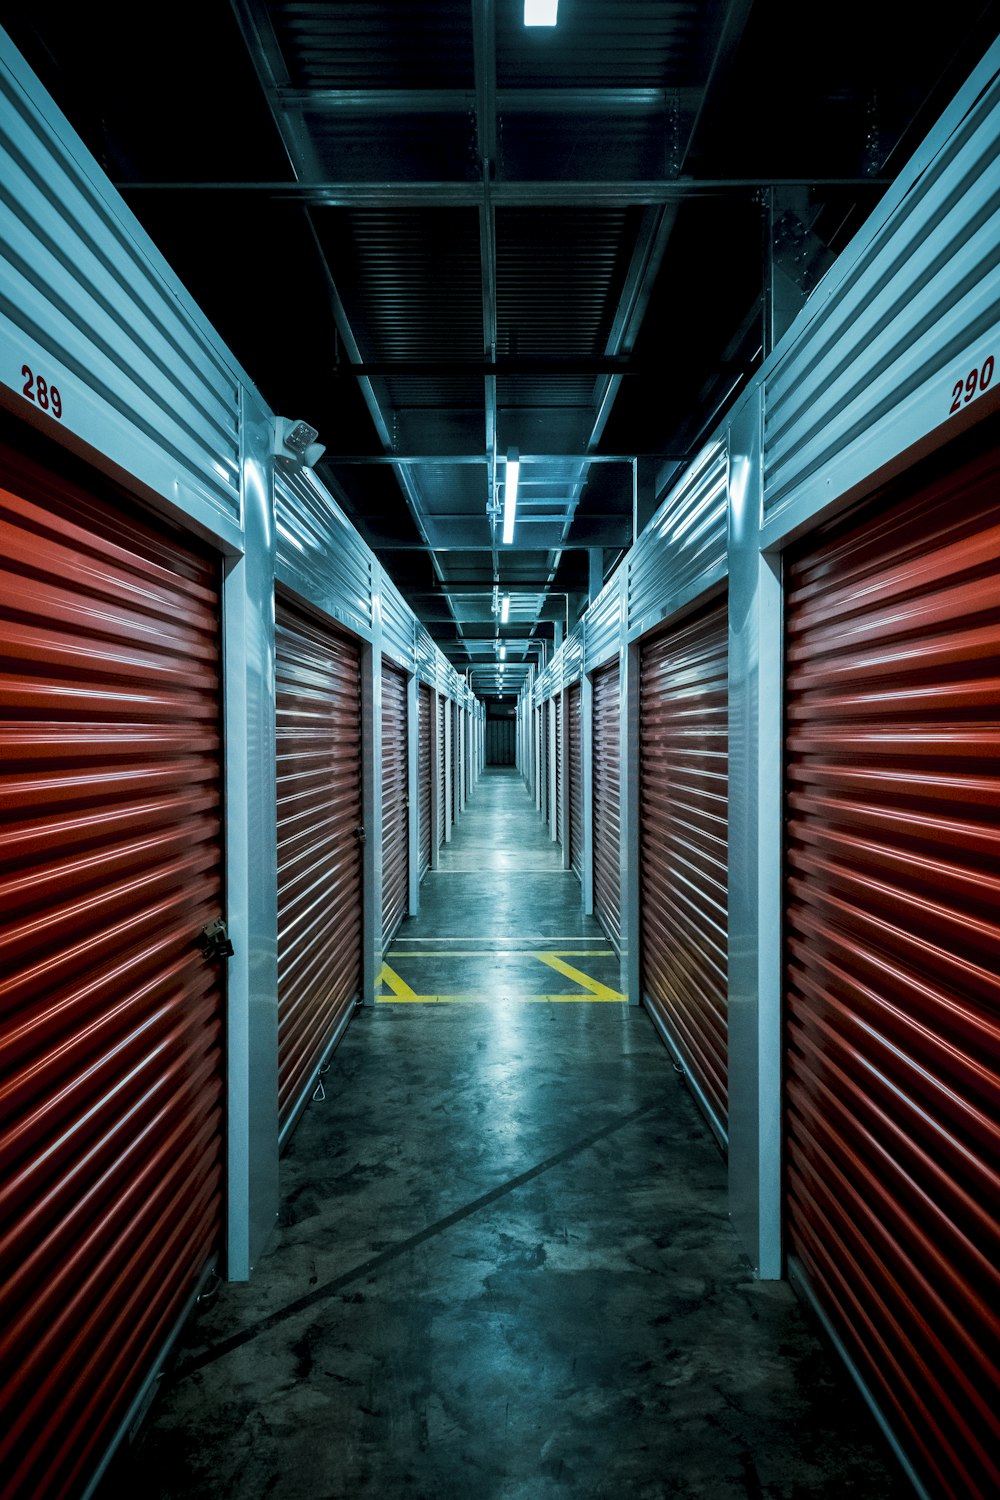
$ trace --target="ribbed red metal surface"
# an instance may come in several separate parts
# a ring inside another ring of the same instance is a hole
[[[930,1493],[956,1500],[1000,1494],[997,1415],[1000,1410],[1000,1248],[997,1102],[1000,1097],[1000,469],[995,455],[910,484],[912,498],[880,497],[870,509],[819,538],[788,570],[786,1109],[787,1240],[846,1349]]]
[[[593,767],[592,771],[593,831],[593,890],[594,912],[616,945],[620,942],[620,697],[619,665],[617,660],[593,675]]]
[[[457,822],[461,810],[460,797],[460,789],[462,770],[462,747],[460,709],[452,702],[451,709],[452,757],[451,770],[451,806],[453,823]]]
[[[552,711],[554,715],[555,791],[555,805],[553,810],[556,838],[561,845],[564,837],[564,821],[563,798],[564,788],[562,770],[562,700],[557,698],[552,701]]]
[[[405,674],[383,660],[382,677],[382,924],[383,945],[389,943],[407,910],[409,873],[409,817],[407,717],[407,680]]]
[[[5,1498],[79,1494],[106,1451],[219,1248],[224,1180],[223,966],[200,951],[201,930],[223,914],[218,569],[214,559],[122,503],[102,499],[0,448],[0,644],[6,664],[0,683],[4,836],[0,858],[0,945],[3,953],[0,1022],[0,1471]]]
[[[432,750],[432,702],[431,689],[425,684],[420,684],[418,699],[418,729],[419,735],[418,752],[419,822],[419,875],[421,880],[430,866],[432,854],[432,799],[433,777]]]
[[[322,1058],[349,1015],[361,985],[362,923],[361,683],[359,650],[355,642],[327,623],[281,599],[276,602],[276,721],[278,856],[279,1125],[283,1131],[290,1124]]]
[[[440,847],[445,842],[449,801],[449,780],[447,766],[447,723],[448,701],[440,697],[438,708],[438,761],[439,787],[438,810],[438,843]]]
[[[718,1134],[725,1140],[727,1129],[727,855],[728,631],[726,603],[715,604],[641,647],[640,659],[640,902],[642,987],[644,1001],[660,1020]]]
[[[567,701],[569,724],[568,762],[568,787],[570,859],[572,867],[582,879],[583,859],[583,765],[582,742],[582,686],[578,681],[570,687]]]
[[[548,703],[543,703],[537,711],[538,717],[539,766],[540,788],[540,810],[543,821],[548,821],[550,795],[549,778],[549,748]]]

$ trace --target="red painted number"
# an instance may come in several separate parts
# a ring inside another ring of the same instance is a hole
[[[63,413],[62,398],[57,387],[49,384],[44,377],[35,375],[31,368],[25,364],[20,371],[24,381],[22,394],[44,411],[50,413],[57,419],[61,419]]]
[[[963,405],[967,405],[978,395],[984,392],[992,382],[995,368],[995,358],[990,354],[980,368],[970,371],[964,380],[957,381],[953,387],[950,413],[957,413]]]

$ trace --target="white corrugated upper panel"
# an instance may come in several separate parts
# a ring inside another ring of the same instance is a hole
[[[237,521],[240,515],[239,376],[127,209],[116,200],[99,168],[0,33],[0,323],[9,352],[0,378],[26,400],[161,493],[168,488],[162,473],[171,475],[169,498],[183,502],[185,489]],[[47,395],[54,385],[58,401]]]
[[[724,575],[727,559],[728,530],[727,445],[717,441],[706,447],[663,502],[628,557],[628,635],[643,633]]]
[[[414,671],[416,618],[391,580],[383,573],[381,577],[382,639],[383,653],[396,661],[409,672]]]
[[[583,671],[583,625],[578,625],[566,640],[562,649],[562,675],[563,685],[567,686],[579,679]]]
[[[585,614],[585,665],[588,672],[605,663],[619,654],[621,642],[622,579],[625,570],[620,566]]]
[[[437,687],[440,653],[428,631],[418,623],[415,644],[415,669],[420,679],[432,686]]]
[[[275,501],[277,541],[276,574],[279,579],[326,613],[368,637],[372,635],[373,556],[331,496],[311,470],[289,471],[276,468]]]
[[[968,87],[971,97],[961,118],[942,130],[935,154],[916,171],[908,192],[889,195],[888,205],[866,223],[790,331],[787,351],[777,350],[775,363],[765,380],[765,514],[769,517],[810,490],[818,503],[847,492],[889,458],[949,420],[980,394],[983,366],[996,382],[995,362],[1000,356],[1000,83],[995,75],[986,87]],[[964,381],[975,370],[977,387],[970,395]]]

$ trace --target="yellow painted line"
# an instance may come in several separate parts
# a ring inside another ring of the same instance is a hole
[[[564,962],[556,952],[537,952],[534,956],[558,972],[589,990],[597,999],[605,1000],[624,1001],[624,996],[588,976],[581,971]]]
[[[481,1004],[512,1003],[516,1004],[537,1003],[627,1003],[624,996],[609,990],[604,994],[589,993],[585,994],[559,995],[555,994],[512,996],[493,996],[478,994],[435,995],[399,994],[376,996],[376,1003],[387,1004],[403,1003],[442,1004],[474,1003]]]
[[[391,951],[394,961],[405,959],[475,957],[487,958],[501,956],[506,957],[510,956],[532,958],[541,957],[537,951],[528,949],[510,949],[504,950],[487,949],[483,950],[449,950],[414,952],[403,952]],[[570,956],[614,956],[614,950],[559,949],[553,952]]]
[[[388,986],[398,1000],[414,1000],[418,998],[413,990],[384,962],[376,979],[376,988],[383,983]]]

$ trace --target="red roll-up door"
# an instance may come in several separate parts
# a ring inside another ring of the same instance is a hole
[[[445,698],[439,699],[438,722],[439,752],[438,758],[439,764],[438,840],[439,847],[444,844],[446,836],[449,793],[447,762],[447,715],[448,703]]]
[[[384,947],[388,945],[408,908],[409,862],[409,820],[407,714],[407,678],[403,673],[383,660],[382,676],[382,938]]]
[[[994,453],[943,471],[940,462],[816,539],[787,569],[786,914],[786,1204],[788,1249],[929,1493],[963,1500],[1000,1494],[997,1415],[1000,1410],[1000,1188],[997,1105],[1000,1077],[1000,463]]]
[[[432,699],[430,687],[420,683],[418,700],[419,710],[418,776],[419,796],[419,876],[421,880],[431,864],[432,850],[432,798],[433,776],[432,751]]]
[[[202,930],[222,916],[223,867],[218,568],[215,558],[121,499],[101,498],[82,474],[71,482],[0,447],[0,684],[4,834],[0,859],[0,1327],[0,1473],[5,1497],[57,1497],[79,1493],[103,1457],[220,1248],[224,1180],[224,975],[222,962],[201,950]]]
[[[562,706],[561,699],[554,699],[552,705],[555,720],[554,735],[555,770],[555,805],[553,811],[554,829],[558,843],[563,843],[563,795],[564,789],[562,771]]]
[[[542,819],[547,822],[549,800],[549,762],[548,705],[544,702],[538,710],[539,760],[540,792],[540,808]]]
[[[727,1133],[727,692],[728,629],[725,601],[710,606],[654,640],[643,642],[640,655],[640,861],[641,963],[643,998],[681,1060],[716,1133],[723,1142]]]
[[[595,673],[593,679],[593,886],[594,912],[617,947],[620,940],[620,704],[619,665],[617,661]]]
[[[322,1058],[345,1028],[361,986],[362,908],[361,678],[359,645],[327,622],[281,599],[276,602],[276,737],[278,841],[278,948],[279,1124],[283,1137],[289,1132]]]
[[[452,718],[452,773],[451,784],[452,806],[452,817],[453,823],[457,823],[461,811],[460,790],[462,770],[462,746],[460,712],[458,706],[453,703],[451,708]]]
[[[570,687],[568,698],[569,732],[568,756],[570,861],[572,867],[582,879],[583,867],[583,765],[582,742],[582,690],[580,682],[576,682]]]

